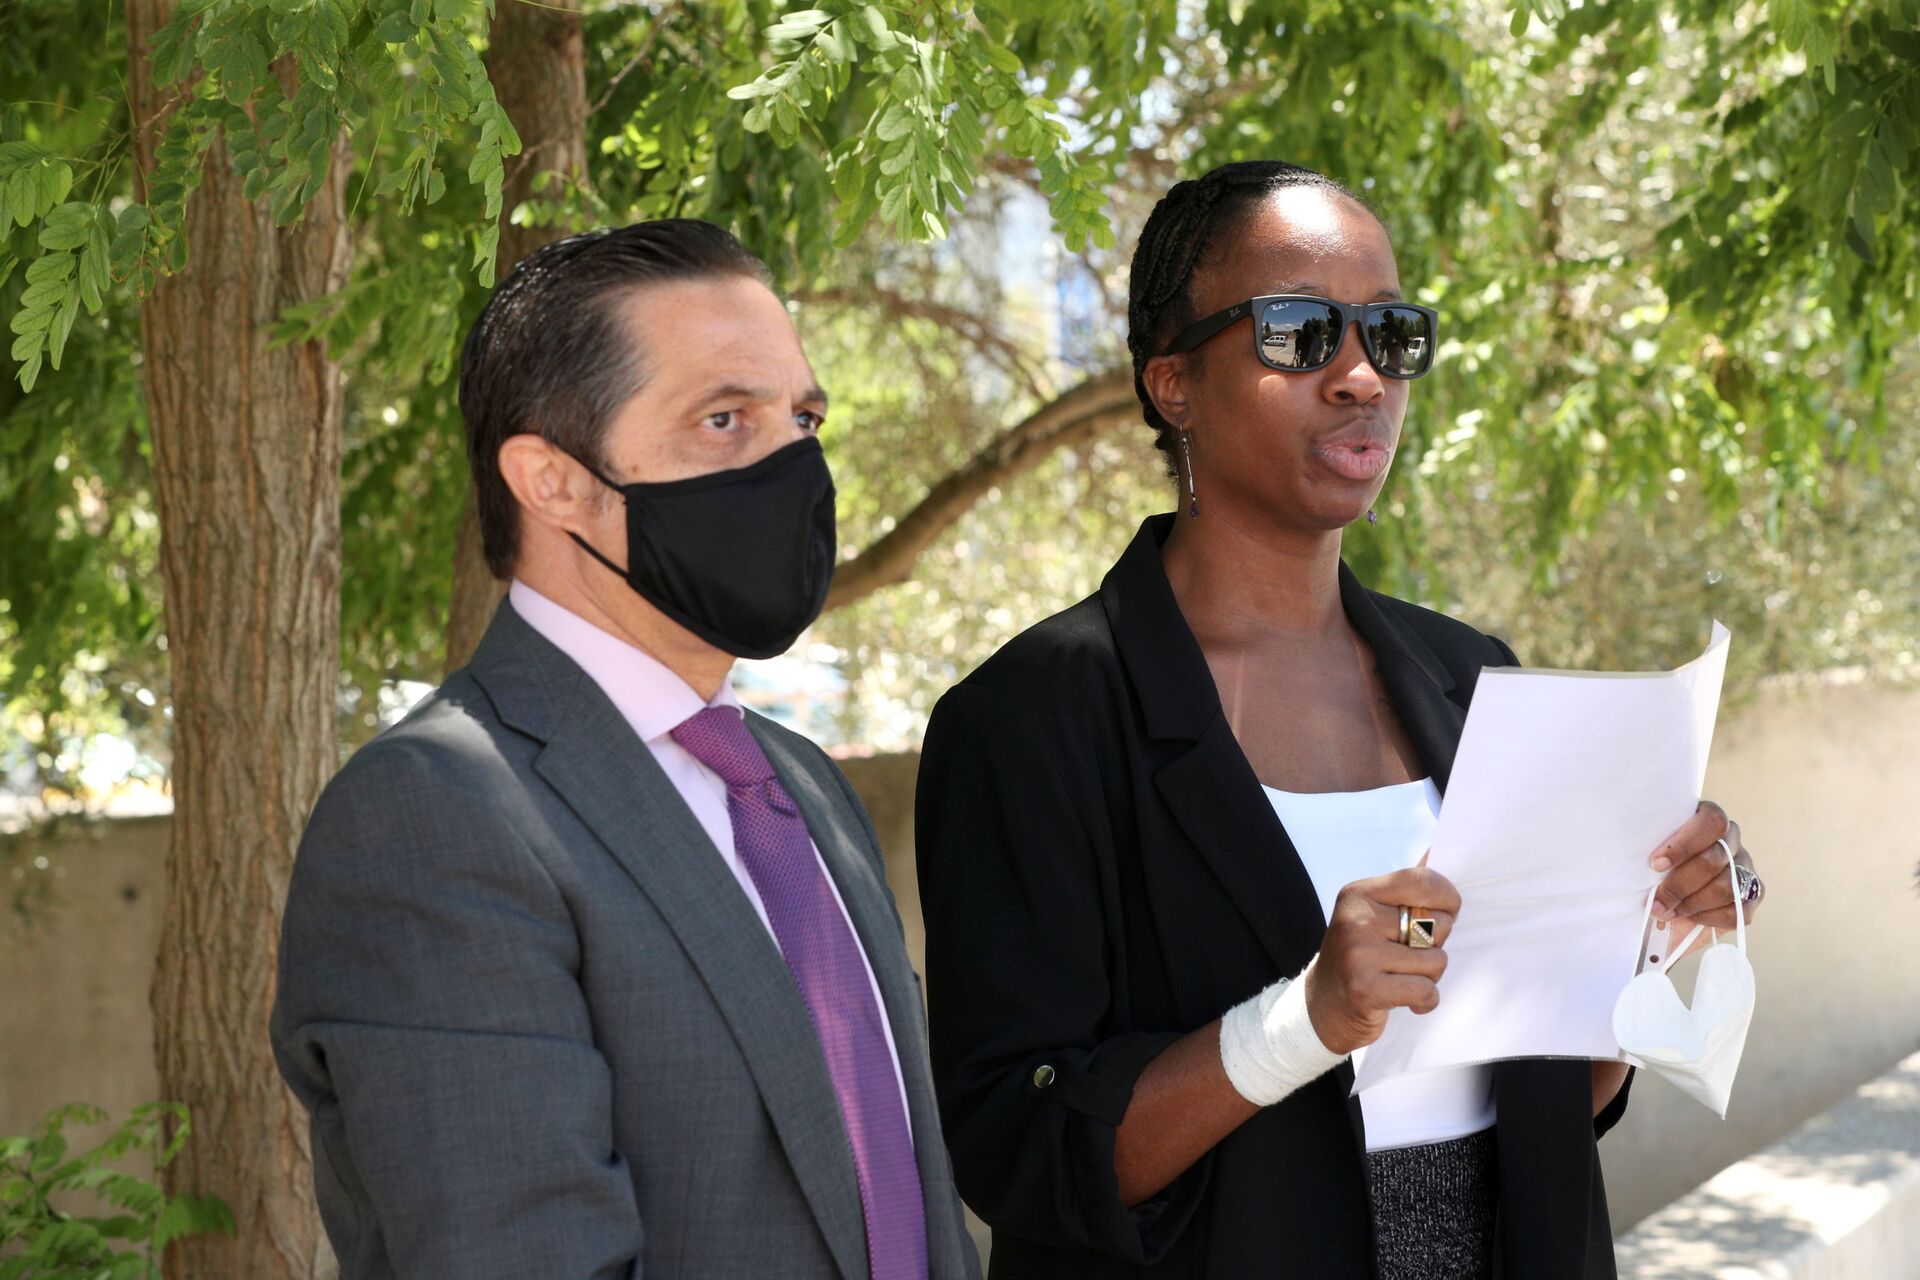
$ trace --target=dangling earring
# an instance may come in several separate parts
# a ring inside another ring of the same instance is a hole
[[[1369,507],[1366,516],[1367,521],[1370,525],[1378,523],[1378,517],[1374,508]]]
[[[1195,490],[1191,452],[1191,442],[1192,434],[1190,430],[1181,434],[1182,456],[1189,492],[1191,518],[1198,519],[1199,512]]]

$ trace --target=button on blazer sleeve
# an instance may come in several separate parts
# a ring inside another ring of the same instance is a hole
[[[281,1071],[312,1116],[317,1195],[346,1276],[390,1273],[409,1280],[485,1280],[538,1275],[578,1280],[638,1277],[641,1228],[630,1172],[613,1148],[610,1070],[595,1046],[577,975],[583,958],[568,910],[547,870],[490,799],[484,771],[417,744],[397,739],[366,747],[324,792],[297,855],[284,923],[273,1040]]]
[[[1123,1260],[1151,1264],[1177,1237],[1202,1194],[1209,1161],[1204,1159],[1148,1204],[1130,1210],[1119,1198],[1114,1165],[1115,1134],[1144,1065],[1180,1037],[1179,1031],[1113,1033],[1108,968],[1116,941],[1107,937],[1102,904],[1110,901],[1111,833],[1089,829],[1053,753],[1009,701],[985,688],[963,683],[940,699],[926,733],[918,785],[916,834],[932,1030],[931,1054],[944,1125],[961,1197],[993,1228],[1042,1243],[1094,1249]]]

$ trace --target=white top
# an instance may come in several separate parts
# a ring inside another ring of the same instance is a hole
[[[1350,883],[1414,866],[1430,845],[1440,806],[1440,793],[1429,778],[1424,780],[1358,792],[1299,793],[1263,788],[1311,877],[1325,915],[1330,915],[1339,890]],[[1485,1065],[1442,1069],[1391,1079],[1359,1095],[1369,1151],[1440,1142],[1488,1129],[1495,1121],[1491,1068]],[[1352,1054],[1356,1071],[1367,1052],[1364,1047]]]
[[[730,683],[724,681],[710,705],[674,672],[651,655],[614,636],[516,579],[507,596],[516,614],[586,671],[635,731],[692,812],[772,938],[773,933],[764,903],[736,848],[724,781],[671,737],[671,730],[708,706],[740,707]],[[857,931],[848,917],[848,927],[861,954],[901,1094],[903,1113],[911,1119],[897,1050],[886,1007]],[[844,918],[847,911],[839,890],[814,844],[813,853]]]

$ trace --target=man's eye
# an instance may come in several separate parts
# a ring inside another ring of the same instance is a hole
[[[824,424],[824,416],[810,411],[802,411],[794,416],[804,431],[811,433],[817,433]]]
[[[739,424],[739,411],[723,411],[708,415],[705,421],[708,426],[720,431],[730,431]]]

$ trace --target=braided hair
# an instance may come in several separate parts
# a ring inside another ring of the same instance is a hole
[[[1155,429],[1155,447],[1168,457],[1168,476],[1178,476],[1173,460],[1176,429],[1159,413],[1144,384],[1143,368],[1183,328],[1194,320],[1191,286],[1194,274],[1210,259],[1220,232],[1237,222],[1251,207],[1273,191],[1290,187],[1312,187],[1341,194],[1365,207],[1365,202],[1340,183],[1312,169],[1282,161],[1245,161],[1220,165],[1200,177],[1175,184],[1153,209],[1141,234],[1131,265],[1128,313],[1128,341],[1136,390],[1146,424]]]

